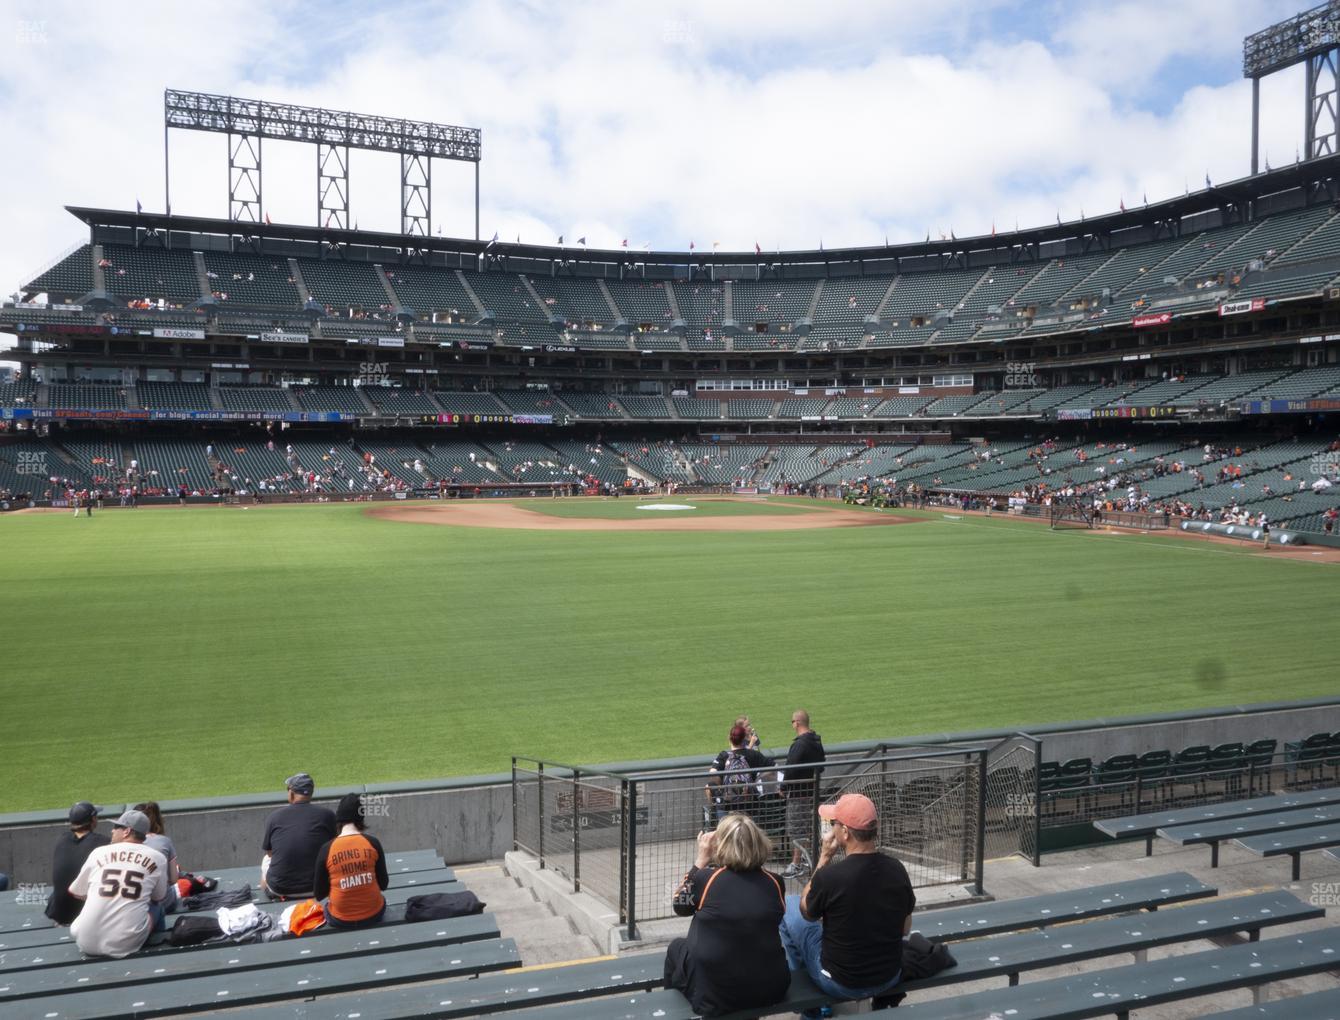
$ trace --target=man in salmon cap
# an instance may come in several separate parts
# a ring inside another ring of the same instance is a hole
[[[786,913],[779,928],[791,971],[806,970],[818,988],[835,999],[861,999],[884,995],[901,980],[902,938],[909,932],[916,899],[906,871],[897,859],[878,850],[878,817],[874,803],[865,795],[850,793],[818,808],[819,816],[832,824],[822,841],[812,876],[800,896],[787,896]]]

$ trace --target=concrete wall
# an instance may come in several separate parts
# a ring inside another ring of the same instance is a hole
[[[369,830],[377,835],[389,850],[437,849],[448,864],[500,858],[512,848],[511,786],[503,784],[384,795],[386,800],[373,802],[375,815],[369,819]],[[176,846],[183,869],[201,871],[259,864],[266,816],[284,801],[276,797],[272,803],[219,809],[173,810],[167,814],[166,827]],[[10,874],[12,883],[50,883],[52,849],[66,825],[55,822],[0,829],[0,870]],[[318,796],[317,801],[334,809],[335,803]],[[107,833],[110,819],[100,821],[100,830]]]
[[[1168,749],[1174,752],[1189,745],[1276,738],[1281,752],[1285,744],[1320,731],[1340,732],[1340,697],[1301,702],[1241,706],[1157,716],[1104,719],[1006,730],[937,734],[880,742],[870,741],[828,745],[829,752],[869,750],[881,743],[891,749],[927,748],[948,743],[989,747],[1019,731],[1041,738],[1043,761],[1088,757],[1098,761],[1116,754]],[[512,801],[509,774],[447,780],[383,784],[359,789],[380,798],[369,826],[390,850],[437,849],[448,864],[500,859],[512,846]],[[191,871],[258,865],[265,818],[285,800],[277,794],[162,803],[182,866]],[[0,816],[0,870],[9,874],[13,882],[49,882],[52,847],[65,826],[66,809]],[[707,765],[710,754],[671,759],[601,765],[605,772],[644,772]],[[347,790],[319,791],[318,801],[332,805]],[[103,825],[122,808],[105,814]],[[785,755],[785,748],[767,752]]]

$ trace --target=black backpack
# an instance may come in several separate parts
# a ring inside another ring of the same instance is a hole
[[[748,800],[753,792],[752,785],[757,777],[750,771],[751,767],[744,751],[728,750],[724,768],[724,787],[722,795],[723,805],[739,805]]]

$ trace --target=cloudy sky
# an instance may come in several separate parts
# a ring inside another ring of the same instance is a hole
[[[544,243],[586,235],[591,245],[705,249],[800,248],[910,241],[952,230],[960,236],[1031,226],[1167,197],[1248,173],[1250,86],[1241,76],[1242,36],[1296,13],[1301,5],[1273,0],[916,0],[796,2],[446,2],[364,3],[92,4],[12,0],[0,69],[0,118],[7,141],[0,215],[9,228],[0,255],[0,284],[7,293],[83,237],[64,204],[163,209],[162,92],[167,86],[482,127],[482,235]],[[178,213],[226,216],[226,142],[222,136],[176,131],[172,137],[172,204]],[[274,222],[315,223],[315,148],[265,143],[265,205]],[[398,161],[392,156],[356,152],[351,161],[351,217],[365,228],[398,230]],[[1302,78],[1295,68],[1263,84],[1263,149],[1275,165],[1293,160],[1302,137]],[[434,231],[473,234],[472,173],[467,164],[435,163]]]

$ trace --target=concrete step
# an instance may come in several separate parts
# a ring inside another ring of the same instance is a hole
[[[457,868],[458,878],[487,905],[486,911],[496,917],[502,936],[515,939],[524,966],[584,959],[598,955],[602,952],[590,936],[578,933],[568,918],[558,916],[529,889],[524,887],[504,871],[501,865],[485,865],[477,867]]]

